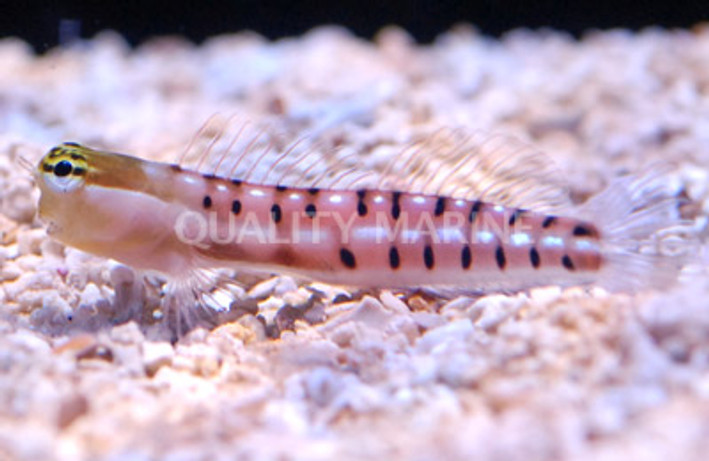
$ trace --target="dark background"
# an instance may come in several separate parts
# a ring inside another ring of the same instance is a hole
[[[709,19],[709,0],[655,0],[632,2],[601,0],[594,1],[548,0],[482,0],[460,1],[449,0],[375,1],[342,0],[320,1],[292,0],[267,1],[249,0],[181,2],[175,1],[148,2],[112,0],[51,2],[13,1],[0,0],[0,37],[19,36],[33,45],[36,50],[41,52],[73,37],[89,38],[102,29],[116,29],[134,46],[154,35],[182,35],[198,43],[207,37],[223,33],[250,29],[272,39],[301,34],[315,26],[334,23],[343,25],[359,36],[370,38],[385,25],[394,24],[402,26],[420,42],[429,42],[456,23],[470,22],[487,35],[498,36],[517,27],[548,27],[566,31],[578,37],[588,30],[622,27],[636,30],[655,25],[672,28],[679,27],[687,28]]]

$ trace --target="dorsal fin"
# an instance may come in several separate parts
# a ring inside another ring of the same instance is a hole
[[[569,195],[550,159],[537,150],[512,137],[461,128],[441,128],[402,147],[394,147],[394,153],[378,164],[372,164],[368,170],[363,167],[363,153],[349,146],[334,147],[316,139],[285,134],[278,135],[268,126],[231,118],[213,116],[201,129],[180,158],[181,166],[195,168],[202,173],[272,185],[349,189],[365,187],[397,190],[435,195],[448,195],[456,198],[477,199],[517,208],[527,208],[542,211],[556,211],[570,206]]]
[[[403,165],[404,176],[389,174],[380,181],[379,186],[400,188],[421,193],[487,201],[517,208],[527,208],[543,211],[559,210],[570,206],[570,198],[566,187],[550,159],[539,151],[513,137],[459,128],[455,129],[443,128],[415,142],[395,158],[388,170],[402,171],[397,165]]]

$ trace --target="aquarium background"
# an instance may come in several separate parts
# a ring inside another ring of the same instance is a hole
[[[539,28],[548,27],[580,36],[586,31],[594,29],[622,28],[639,29],[655,25],[671,28],[692,26],[709,19],[709,1],[676,1],[620,2],[608,0],[574,2],[509,0],[462,1],[454,0],[422,1],[369,1],[343,0],[335,2],[295,0],[283,1],[238,0],[234,1],[172,2],[123,1],[119,2],[86,1],[80,2],[5,2],[0,17],[0,36],[20,36],[41,51],[78,36],[87,38],[104,29],[116,29],[133,45],[156,35],[180,35],[197,42],[214,35],[248,29],[253,30],[269,38],[300,35],[316,26],[326,24],[341,24],[360,36],[370,38],[386,25],[395,24],[401,26],[420,42],[428,42],[457,23],[472,23],[485,34],[498,36],[509,30],[522,27]]]

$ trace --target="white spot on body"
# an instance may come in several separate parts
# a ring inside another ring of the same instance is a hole
[[[531,243],[531,237],[526,233],[515,233],[510,236],[511,243],[515,246],[523,246],[530,245]]]
[[[476,240],[480,243],[486,244],[487,243],[491,243],[495,241],[495,237],[493,233],[489,231],[479,231],[476,236]]]
[[[191,185],[197,184],[198,182],[197,178],[193,176],[189,175],[184,175],[183,174],[182,179],[186,184]]]
[[[584,251],[598,251],[598,247],[597,243],[592,241],[586,240],[575,240],[574,245],[577,250]]]
[[[542,243],[544,246],[553,247],[563,247],[564,245],[564,241],[562,237],[554,236],[547,236],[542,239]]]
[[[437,233],[438,235],[439,242],[448,243],[467,243],[464,235],[461,229],[453,227],[454,228],[439,228]]]

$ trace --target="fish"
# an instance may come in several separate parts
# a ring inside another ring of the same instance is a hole
[[[287,274],[324,283],[372,289],[426,290],[442,296],[518,291],[540,286],[597,286],[612,291],[631,292],[674,284],[691,250],[676,250],[687,224],[679,214],[679,199],[667,183],[667,168],[657,165],[637,175],[625,175],[611,180],[605,189],[581,204],[573,204],[560,174],[546,155],[512,137],[459,128],[440,129],[401,149],[372,183],[367,173],[352,180],[356,167],[329,166],[311,150],[281,149],[274,158],[251,155],[253,140],[236,156],[233,141],[210,163],[217,135],[200,155],[197,167],[185,167],[184,157],[171,164],[65,142],[48,150],[33,172],[41,193],[37,210],[50,236],[66,245],[136,268],[168,279],[168,302],[186,318],[199,302],[205,273],[218,269]],[[261,179],[255,179],[255,170],[265,171]],[[324,174],[307,176],[319,167]]]

